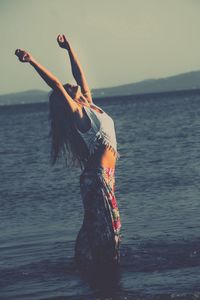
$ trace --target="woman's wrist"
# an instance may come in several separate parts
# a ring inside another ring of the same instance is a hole
[[[65,48],[68,52],[71,52],[71,47],[69,43]]]
[[[36,63],[36,61],[32,56],[29,61],[30,64],[34,66]]]

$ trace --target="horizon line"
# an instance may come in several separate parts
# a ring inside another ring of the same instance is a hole
[[[187,72],[179,73],[172,75],[164,77],[160,77],[148,78],[141,80],[133,82],[121,84],[120,85],[108,86],[101,87],[97,88],[92,88],[89,90],[99,90],[104,89],[115,88],[124,86],[133,84],[137,84],[142,82],[154,80],[159,80],[171,78],[187,74],[191,73],[200,72],[200,69],[196,70],[192,70]],[[0,96],[4,96],[12,94],[23,93],[25,93],[33,91],[33,92],[36,91],[40,92],[49,93],[49,91],[48,90],[38,89],[37,88],[35,89],[24,90],[20,91],[0,94]]]

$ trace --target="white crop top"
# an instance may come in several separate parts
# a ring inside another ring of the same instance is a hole
[[[77,128],[77,130],[82,137],[86,144],[88,148],[90,154],[93,154],[100,144],[103,144],[107,146],[113,151],[116,156],[117,160],[120,156],[120,155],[117,150],[117,146],[115,130],[114,122],[112,118],[99,107],[93,103],[92,102],[92,106],[94,106],[98,108],[98,109],[102,111],[102,113],[98,112],[90,107],[84,106],[82,106],[90,120],[91,124],[91,128],[87,131],[83,133]]]

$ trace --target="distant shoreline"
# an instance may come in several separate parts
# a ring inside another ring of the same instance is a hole
[[[117,101],[123,98],[124,100],[139,101],[143,100],[143,99],[147,100],[153,97],[154,99],[172,95],[179,97],[195,95],[199,95],[200,97],[200,89],[189,89],[187,90],[182,90],[170,91],[162,92],[144,93],[128,95],[119,95],[103,97],[93,97],[93,100],[99,104],[103,102],[103,103],[108,101]],[[0,102],[0,108],[1,110],[9,108],[8,109],[10,110],[18,108],[21,110],[23,106],[25,108],[29,107],[31,111],[35,106],[36,105],[40,105],[42,109],[48,109],[48,100],[44,101],[40,101],[23,103],[16,103],[10,104],[12,103],[5,104],[1,104]]]
[[[160,92],[142,93],[128,95],[125,95],[101,97],[94,97],[93,99],[98,101],[110,99],[111,100],[116,100],[116,98],[129,98],[133,99],[134,97],[134,100],[139,99],[137,100],[144,98],[142,97],[149,98],[147,97],[151,98],[152,96],[158,98],[165,95],[179,95],[177,96],[185,95],[183,96],[190,95],[195,94],[195,95],[199,94],[200,96],[200,89],[188,89],[186,90],[165,91]]]

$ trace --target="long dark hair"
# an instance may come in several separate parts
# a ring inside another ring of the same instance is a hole
[[[51,164],[54,165],[59,158],[63,157],[65,160],[67,166],[79,166],[82,170],[89,156],[89,152],[87,146],[78,132],[76,128],[73,115],[70,111],[65,99],[60,93],[54,90],[49,97],[49,112],[50,126],[51,148]]]

